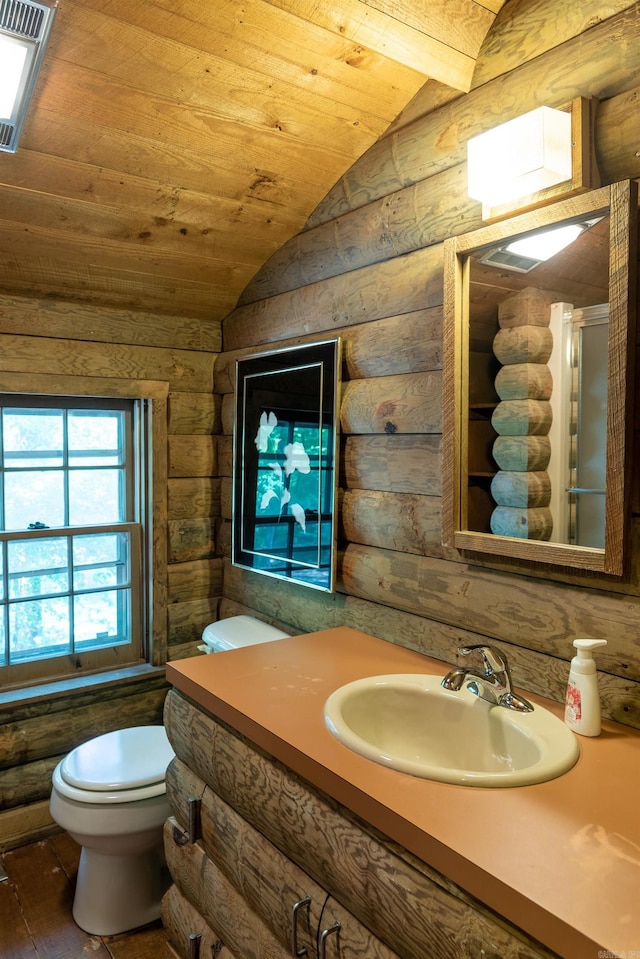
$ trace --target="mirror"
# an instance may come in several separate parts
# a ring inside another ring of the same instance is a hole
[[[445,241],[443,544],[497,555],[622,575],[629,502],[630,440],[635,339],[635,303],[638,203],[636,182],[616,183]],[[569,243],[553,254],[548,244],[562,235]],[[544,238],[542,253],[530,243]]]
[[[336,525],[335,514],[337,471],[337,418],[340,363],[340,339],[255,354],[236,361],[236,411],[234,431],[232,564],[325,591],[334,590]]]

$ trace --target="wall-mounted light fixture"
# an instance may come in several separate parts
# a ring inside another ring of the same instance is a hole
[[[57,7],[57,1],[50,3],[27,0],[0,0],[0,152],[16,152],[18,141],[42,61],[51,26]]]
[[[509,121],[470,139],[467,146],[468,194],[483,203],[483,219],[492,220],[548,202],[561,196],[565,197],[595,187],[599,183],[593,150],[592,119],[596,101],[578,98],[565,109],[555,109],[544,106]]]

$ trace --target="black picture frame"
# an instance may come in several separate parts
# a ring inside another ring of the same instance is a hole
[[[236,410],[234,430],[232,563],[236,566],[331,593],[335,587],[336,543],[336,498],[339,426],[340,338],[252,354],[236,361]]]

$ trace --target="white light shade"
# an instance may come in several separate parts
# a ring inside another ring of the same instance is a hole
[[[541,107],[469,140],[467,148],[469,196],[491,207],[495,207],[571,179],[572,173],[572,153],[571,114],[547,107]]]

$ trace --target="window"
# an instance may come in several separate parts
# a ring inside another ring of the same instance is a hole
[[[145,546],[148,531],[147,458],[145,404],[139,400],[0,394],[0,678],[4,684],[28,683],[139,663],[147,653],[143,639],[146,633],[148,562]]]

